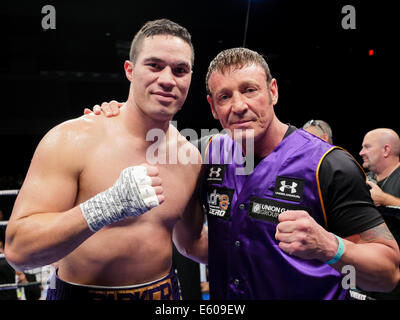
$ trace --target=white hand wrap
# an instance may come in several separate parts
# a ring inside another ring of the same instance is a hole
[[[146,166],[133,166],[127,168],[122,171],[120,176],[113,186],[106,190],[96,195],[80,205],[83,216],[87,222],[90,229],[94,232],[96,232],[106,225],[122,220],[128,217],[138,216],[159,205],[158,199],[154,189],[151,185],[151,179],[147,174]]]

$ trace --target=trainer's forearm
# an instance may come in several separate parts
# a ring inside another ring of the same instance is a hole
[[[345,239],[343,239],[345,249],[342,258],[336,263],[331,266],[341,273],[343,266],[349,265],[354,267],[356,274],[356,286],[361,289],[368,291],[378,291],[387,292],[391,291],[400,279],[398,253],[398,249],[381,243],[354,243]]]
[[[7,228],[5,254],[7,259],[16,269],[23,270],[45,265],[55,262],[66,256],[93,234],[83,216],[80,207],[77,206],[67,211],[55,213],[38,213],[23,217],[11,222]]]

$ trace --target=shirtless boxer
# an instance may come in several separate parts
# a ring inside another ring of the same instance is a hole
[[[190,35],[186,29],[166,19],[146,23],[135,37],[132,43],[130,58],[124,65],[126,76],[131,83],[127,101],[121,109],[121,116],[110,119],[88,115],[62,123],[48,132],[37,147],[24,183],[18,196],[8,225],[5,254],[9,262],[18,269],[26,269],[49,264],[60,259],[55,288],[49,291],[48,299],[179,299],[176,280],[172,271],[172,237],[177,247],[190,256],[201,230],[192,230],[186,222],[190,211],[184,211],[188,204],[199,203],[190,201],[195,189],[201,165],[201,158],[196,149],[199,160],[196,164],[173,163],[137,166],[146,162],[146,151],[153,141],[146,141],[146,133],[155,128],[165,131],[165,139],[159,145],[159,152],[166,152],[168,160],[169,150],[175,150],[193,148],[169,122],[185,101],[190,86],[194,54]],[[206,257],[208,248],[197,248]]]

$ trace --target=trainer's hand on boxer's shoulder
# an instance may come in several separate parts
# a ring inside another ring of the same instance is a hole
[[[107,117],[113,117],[119,115],[120,111],[119,109],[125,104],[121,103],[114,100],[109,101],[111,102],[103,102],[100,107],[100,105],[95,105],[91,111],[89,108],[85,108],[84,111],[85,116],[87,114],[94,113],[95,115],[99,115],[103,114]]]
[[[286,253],[305,259],[317,259],[324,262],[335,256],[338,246],[336,238],[333,234],[327,231],[321,226],[310,216],[308,212],[301,210],[289,210],[282,213],[278,216],[279,224],[277,225],[275,237],[279,242],[279,247]]]

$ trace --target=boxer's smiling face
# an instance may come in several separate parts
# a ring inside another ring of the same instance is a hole
[[[134,65],[128,61],[124,64],[128,79],[132,82],[133,97],[136,105],[145,113],[159,120],[170,120],[182,106],[187,96],[190,85],[192,72],[191,57],[192,53],[189,44],[177,37],[166,35],[159,35],[150,37],[144,39],[137,59]]]

